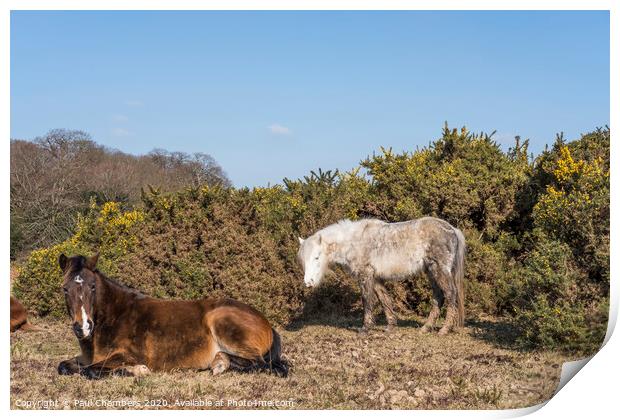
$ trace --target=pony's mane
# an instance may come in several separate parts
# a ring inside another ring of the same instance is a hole
[[[146,295],[137,289],[128,286],[123,284],[116,280],[110,278],[96,268],[92,272],[97,276],[103,281],[110,284],[123,292],[135,294],[137,296],[141,297],[145,297]],[[86,257],[79,255],[75,255],[77,256],[70,257],[67,261],[68,268],[67,271],[69,273],[76,273],[83,269],[86,265]]]
[[[335,241],[339,241],[347,239],[359,232],[364,230],[369,224],[384,224],[385,222],[375,219],[362,219],[354,221],[349,219],[343,219],[326,227],[315,233],[320,234],[329,240]]]
[[[97,269],[95,269],[94,272],[97,275],[104,281],[111,284],[116,287],[127,293],[132,293],[139,297],[145,297],[145,294],[139,290],[121,283],[114,279],[110,278],[103,273]]]

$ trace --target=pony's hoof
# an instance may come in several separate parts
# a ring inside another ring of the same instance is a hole
[[[222,374],[225,370],[226,369],[222,366],[218,365],[212,369],[212,375],[215,376]]]
[[[136,376],[144,376],[149,374],[150,372],[149,368],[145,365],[138,365],[137,367],[136,365],[136,370],[134,374]]]
[[[432,328],[431,327],[427,325],[423,325],[420,329],[420,332],[423,333],[428,333],[430,332]]]
[[[393,332],[395,329],[396,325],[394,324],[389,324],[385,327],[384,331],[387,333]]]
[[[370,329],[367,327],[362,327],[357,329],[358,334],[363,335],[367,335],[369,333]]]
[[[63,361],[58,365],[58,366],[57,370],[59,375],[71,375],[74,373],[71,368],[69,362]]]
[[[100,377],[99,372],[92,368],[86,368],[83,372],[83,376],[84,376],[88,379],[92,380],[96,380],[100,379]]]
[[[438,335],[443,336],[447,335],[450,331],[450,329],[448,329],[442,328],[438,333]]]
[[[214,376],[219,375],[226,371],[227,370],[227,366],[223,363],[217,363],[212,369],[212,373]]]
[[[288,364],[281,361],[279,362],[273,363],[272,367],[271,368],[271,372],[275,374],[277,377],[282,378],[286,378],[288,375]]]
[[[125,368],[126,372],[131,376],[138,377],[142,377],[148,375],[150,372],[149,368],[145,365],[134,365],[136,366],[132,366]]]

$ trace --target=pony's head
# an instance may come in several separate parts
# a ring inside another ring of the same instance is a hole
[[[315,287],[320,283],[328,266],[328,261],[325,243],[320,234],[316,234],[305,239],[299,238],[300,247],[298,253],[298,259],[304,270],[304,282],[307,287]]]
[[[98,257],[98,253],[88,258],[80,255],[67,258],[64,254],[60,254],[58,262],[63,272],[64,280],[62,285],[68,313],[73,322],[73,331],[79,340],[86,339],[92,335],[94,327],[94,308],[96,288],[96,276],[95,271]]]

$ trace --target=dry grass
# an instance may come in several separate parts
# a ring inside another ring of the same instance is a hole
[[[444,337],[433,334],[422,334],[417,329],[418,323],[415,319],[404,320],[396,330],[388,334],[378,329],[365,336],[354,331],[359,321],[327,322],[315,325],[303,325],[282,331],[283,351],[291,366],[289,378],[283,379],[266,374],[246,374],[230,372],[214,378],[209,371],[187,371],[155,374],[142,378],[113,377],[94,382],[78,376],[69,377],[56,375],[57,363],[78,353],[78,345],[68,326],[60,323],[34,319],[33,323],[45,328],[41,332],[17,332],[11,336],[11,408],[22,408],[26,401],[58,401],[57,408],[79,408],[76,399],[97,409],[101,401],[132,402],[140,404],[140,408],[156,408],[165,403],[171,408],[181,408],[176,402],[190,400],[224,408],[235,408],[229,401],[245,404],[261,401],[288,401],[296,409],[471,409],[515,408],[535,405],[550,398],[558,383],[563,356],[552,352],[519,352],[496,344],[509,341],[497,321],[491,320],[467,326],[461,333]],[[156,406],[145,406],[145,401],[152,401]]]

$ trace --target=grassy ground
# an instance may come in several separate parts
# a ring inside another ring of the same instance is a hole
[[[102,408],[102,403],[123,409],[123,404],[137,404],[141,408],[158,408],[165,405],[169,408],[196,408],[201,405],[214,408],[256,408],[252,404],[278,404],[278,408],[315,409],[473,409],[516,408],[534,405],[551,398],[558,382],[564,356],[550,352],[519,352],[509,348],[510,338],[502,329],[501,321],[488,320],[468,325],[462,332],[445,337],[419,333],[417,319],[403,320],[396,330],[388,334],[379,329],[363,337],[354,330],[358,320],[298,326],[282,331],[283,353],[291,365],[289,377],[284,379],[263,373],[255,374],[229,372],[214,378],[209,371],[183,371],[168,373],[157,373],[141,378],[112,377],[94,382],[78,376],[58,376],[55,369],[60,361],[78,354],[77,342],[67,324],[34,319],[33,323],[44,329],[36,332],[18,332],[11,335],[11,408],[28,408],[37,403],[37,408]]]

